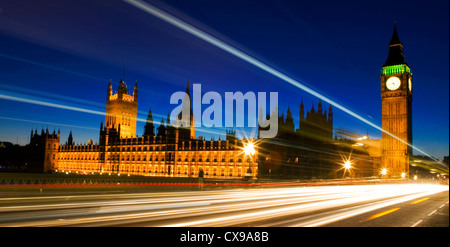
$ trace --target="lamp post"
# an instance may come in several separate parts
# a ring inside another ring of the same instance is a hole
[[[348,171],[349,171],[349,175],[350,174],[350,170],[352,167],[352,162],[350,160],[346,160],[343,164],[344,171],[343,175],[343,179],[345,176],[345,172]]]
[[[256,151],[255,150],[255,146],[253,142],[252,141],[248,141],[245,145],[244,143],[244,152],[247,157],[248,154],[249,158],[249,165],[246,175],[245,173],[245,178],[252,178],[251,160],[252,156],[254,155]]]
[[[403,172],[401,174],[402,179],[405,179],[406,178],[406,174],[407,173]]]
[[[384,167],[381,171],[382,178],[383,176],[384,178],[387,174],[387,169],[385,168]]]

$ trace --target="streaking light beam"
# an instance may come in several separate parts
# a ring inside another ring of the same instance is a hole
[[[105,116],[107,115],[105,112],[78,107],[72,106],[40,100],[27,98],[30,95],[24,95],[18,94],[18,96],[8,95],[8,92],[0,90],[0,100],[7,100],[25,103],[38,105],[68,110],[97,115]],[[203,133],[218,134],[222,134],[220,131],[202,129],[199,131]],[[17,121],[28,121],[30,120],[17,119],[4,117],[0,117],[2,119],[12,120]],[[146,123],[148,122],[147,119],[136,117],[136,121]],[[152,122],[159,124],[156,120]],[[48,123],[51,124],[57,124],[55,123]],[[159,116],[163,117],[162,115]],[[160,115],[155,115],[158,116]]]
[[[50,65],[22,58],[6,54],[2,53],[0,53],[0,57],[6,58],[22,62],[43,67],[50,69],[59,71],[72,74],[79,76],[85,77],[96,80],[103,81],[105,80],[102,78],[96,77],[86,74],[75,71],[70,70],[63,68]]]
[[[312,95],[334,106],[361,121],[389,135],[416,150],[431,158],[442,165],[442,163],[429,155],[422,150],[410,144],[359,115],[346,107],[319,93],[313,90],[294,79],[286,75],[258,60],[214,37],[187,23],[159,9],[154,6],[140,0],[123,0],[126,2],[156,17],[181,29],[215,46],[271,74]]]
[[[93,114],[100,115],[105,115],[105,113],[103,112],[76,107],[59,104],[52,103],[48,102],[31,99],[29,99],[18,97],[8,95],[0,94],[0,99],[2,99],[20,102],[45,106],[50,107],[58,108],[62,109],[75,111]]]
[[[0,119],[10,120],[15,121],[19,121],[26,122],[43,124],[52,125],[62,126],[66,127],[77,128],[88,129],[95,130],[99,130],[96,128],[89,127],[83,126],[73,125],[58,123],[41,121],[24,119],[14,118],[0,116]]]

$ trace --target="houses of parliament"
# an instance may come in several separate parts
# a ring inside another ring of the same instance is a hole
[[[100,124],[99,141],[97,145],[90,141],[85,145],[75,145],[71,131],[67,141],[61,145],[60,134],[42,130],[40,134],[31,130],[30,147],[38,146],[42,148],[43,172],[66,172],[86,174],[98,173],[166,177],[196,177],[202,169],[206,178],[237,179],[247,176],[254,178],[333,178],[342,177],[344,172],[342,168],[343,158],[351,156],[354,168],[351,175],[355,177],[379,176],[381,169],[386,169],[390,177],[397,178],[409,175],[409,161],[412,151],[408,144],[412,142],[411,112],[412,90],[412,73],[405,60],[403,49],[395,26],[390,43],[387,60],[381,68],[381,104],[383,134],[381,140],[369,140],[367,136],[355,134],[348,130],[333,129],[333,109],[331,105],[323,106],[321,100],[308,111],[300,98],[298,130],[295,128],[293,115],[289,107],[285,115],[278,116],[278,133],[275,138],[259,139],[255,155],[245,155],[243,148],[246,140],[237,140],[235,130],[227,130],[225,140],[206,140],[201,137],[196,138],[195,133],[193,113],[191,108],[190,127],[173,125],[169,116],[166,121],[162,120],[156,129],[151,110],[149,111],[143,135],[137,136],[136,130],[138,91],[138,84],[134,85],[132,93],[128,93],[126,82],[122,78],[119,83],[117,93],[113,93],[113,86],[110,80],[106,93],[106,103],[105,122]],[[190,96],[189,81],[185,93]],[[175,121],[182,121],[181,113]]]
[[[65,144],[60,145],[59,134],[51,134],[45,133],[46,145],[45,152],[44,171],[68,172],[82,174],[89,174],[93,173],[167,177],[197,177],[200,170],[203,170],[205,178],[243,178],[251,167],[251,176],[255,179],[258,173],[258,166],[256,162],[256,155],[252,156],[246,155],[243,151],[243,141],[236,140],[234,131],[227,131],[226,140],[205,140],[201,137],[195,140],[195,128],[173,127],[169,115],[167,121],[161,120],[159,127],[155,129],[153,118],[151,110],[149,111],[143,136],[136,137],[138,89],[136,82],[132,94],[128,94],[126,82],[120,79],[118,90],[115,95],[110,81],[106,96],[106,106],[105,123],[100,125],[99,143],[95,144],[91,141],[86,145],[74,145],[72,133],[71,132]],[[189,84],[185,92],[189,95]],[[33,132],[31,138],[35,138]]]

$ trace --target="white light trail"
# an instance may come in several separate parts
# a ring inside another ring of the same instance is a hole
[[[13,226],[20,227],[43,226],[49,227],[60,226],[169,226],[173,227],[218,226],[234,226],[242,224],[250,224],[254,226],[320,226],[363,214],[389,206],[427,196],[444,191],[448,191],[448,186],[420,184],[390,184],[384,185],[323,186],[313,187],[300,187],[199,191],[127,194],[89,195],[57,196],[0,198],[0,226]]]
[[[56,103],[49,102],[45,100],[39,99],[41,98],[36,99],[32,99],[30,95],[21,94],[15,93],[11,95],[8,91],[0,90],[0,99],[13,101],[44,106],[80,112],[98,115],[106,116],[106,113],[102,111],[98,111],[85,108],[78,107],[72,106]],[[202,128],[198,131],[204,133],[217,134],[224,134],[220,131],[207,129]],[[16,119],[12,118],[2,117],[3,119],[16,121],[39,122],[35,121],[20,119]],[[136,117],[136,121],[146,123],[148,119]],[[153,115],[154,118],[158,117],[165,118],[165,116],[158,114]],[[153,123],[160,124],[160,122],[156,120],[153,120]],[[49,123],[49,124],[62,125],[64,124]],[[70,126],[69,124],[64,126]]]
[[[0,99],[13,101],[32,104],[62,109],[67,110],[80,112],[92,114],[97,115],[105,116],[106,114],[105,112],[78,107],[61,104],[49,102],[41,100],[33,99],[26,98],[24,95],[20,95],[21,97],[9,95],[0,90]],[[146,119],[140,118],[136,118],[137,121],[142,122],[146,122]],[[158,121],[154,121],[155,124]]]
[[[44,124],[50,125],[65,126],[63,127],[79,128],[86,129],[97,130],[97,128],[88,127],[84,126],[73,125],[65,124],[50,122],[40,121],[24,119],[15,118],[5,117],[0,116],[0,119],[10,120],[15,121],[19,121],[26,122]]]
[[[212,36],[168,13],[161,10],[150,4],[140,0],[123,0],[126,2],[158,18],[183,30],[217,47],[251,64],[306,92],[332,105],[350,115],[374,128],[383,132],[389,135],[425,155],[431,158],[440,164],[443,165],[442,163],[429,155],[422,150],[406,142],[398,137],[359,115],[346,107],[318,92],[308,87],[296,80],[288,76],[239,50]]]
[[[105,113],[100,111],[91,110],[78,107],[69,106],[60,104],[53,103],[42,101],[31,99],[29,99],[18,97],[2,94],[0,94],[0,99],[2,99],[14,101],[39,105],[57,108],[87,113],[99,115],[105,115]]]
[[[70,70],[54,66],[45,64],[30,60],[14,56],[8,55],[9,54],[0,53],[0,57],[2,57],[10,59],[35,65],[47,68],[64,72],[92,79],[102,81],[104,81],[104,79],[96,77],[86,74]]]

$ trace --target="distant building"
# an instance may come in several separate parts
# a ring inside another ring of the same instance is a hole
[[[118,131],[120,125],[120,138],[125,138],[136,137],[136,122],[137,114],[138,92],[137,82],[134,87],[133,94],[131,95],[127,93],[127,86],[125,82],[121,78],[119,85],[118,92],[114,94],[112,90],[111,80],[108,86],[106,102],[105,129],[114,129]]]
[[[128,94],[125,81],[120,80],[118,93],[113,95],[111,82],[108,86],[105,125],[101,123],[100,128],[99,145],[94,145],[91,140],[88,145],[74,145],[71,134],[66,144],[59,145],[59,136],[46,140],[48,148],[44,151],[47,158],[44,166],[52,171],[78,173],[105,173],[131,175],[166,177],[197,177],[199,171],[203,169],[205,178],[213,178],[234,179],[244,177],[249,167],[251,167],[251,175],[254,179],[258,173],[258,165],[256,161],[257,153],[252,157],[246,157],[243,151],[243,141],[236,140],[234,131],[227,131],[226,140],[205,140],[201,137],[195,139],[194,119],[191,113],[191,127],[175,127],[171,124],[169,115],[165,123],[163,118],[155,134],[155,129],[152,112],[149,111],[143,134],[140,138],[136,136],[137,93],[137,83],[134,88],[133,95]],[[189,95],[189,83],[186,91]],[[189,96],[187,100],[191,100]]]
[[[337,128],[335,131],[335,138],[334,144],[340,156],[347,158],[351,161],[352,168],[350,173],[351,177],[382,177],[381,170],[379,169],[381,162],[381,139],[373,139],[366,135],[361,134],[342,128]],[[344,161],[340,161],[341,165]]]
[[[50,134],[48,128],[45,132],[43,128],[39,134],[36,129],[31,131],[30,142],[27,146],[11,145],[4,145],[4,147],[0,149],[0,168],[11,171],[42,172],[47,172],[51,171],[51,167],[57,163],[57,152],[59,144],[60,131],[51,133]]]
[[[111,80],[107,88],[105,123],[100,125],[99,144],[95,144],[91,141],[86,145],[74,145],[72,132],[64,145],[60,145],[60,134],[32,133],[29,146],[44,154],[34,159],[40,162],[42,171],[50,171],[84,173],[102,173],[176,177],[196,177],[201,169],[205,172],[205,178],[242,178],[250,167],[252,177],[297,178],[338,178],[346,175],[342,168],[343,158],[348,157],[354,161],[350,177],[379,176],[381,168],[386,168],[389,174],[384,177],[399,178],[404,174],[408,176],[412,150],[406,143],[412,143],[411,107],[412,95],[412,74],[403,56],[403,46],[400,41],[395,27],[389,46],[388,57],[381,70],[382,128],[395,136],[399,137],[402,141],[382,132],[382,140],[362,139],[362,135],[351,137],[342,137],[336,130],[333,137],[333,106],[324,107],[319,99],[316,110],[314,104],[307,112],[302,100],[300,104],[299,119],[299,128],[295,129],[294,119],[290,108],[278,117],[278,132],[275,138],[258,140],[258,152],[251,157],[246,157],[242,150],[244,142],[236,139],[234,130],[228,131],[226,140],[207,141],[200,137],[196,139],[192,107],[188,82],[186,89],[186,97],[182,105],[190,103],[190,115],[187,119],[180,113],[176,119],[161,119],[157,128],[150,109],[148,114],[143,134],[140,138],[136,132],[136,125],[138,94],[138,87],[136,82],[132,94],[128,93],[124,78],[120,79],[117,93],[113,93]],[[267,129],[259,127],[259,131]]]
[[[300,103],[299,129],[295,129],[292,115],[289,106],[285,116],[283,112],[278,118],[278,132],[276,137],[271,139],[264,139],[260,141],[259,162],[260,177],[283,178],[331,178],[336,167],[333,156],[333,119],[332,106],[328,106],[328,113],[322,109],[322,103],[320,100],[317,106],[317,110],[312,106],[310,111],[305,112],[303,102]],[[260,127],[259,131],[265,129]]]

